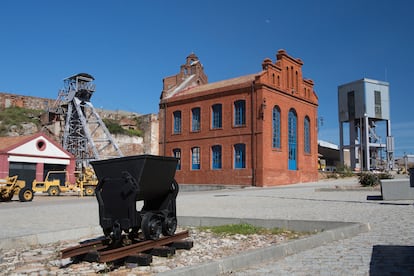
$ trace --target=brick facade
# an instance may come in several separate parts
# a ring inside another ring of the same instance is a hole
[[[318,176],[317,167],[318,163],[317,140],[317,114],[318,100],[313,88],[313,81],[303,78],[301,70],[303,63],[300,59],[294,59],[283,50],[277,52],[277,60],[274,64],[270,59],[264,59],[262,66],[263,70],[259,73],[213,83],[208,83],[201,64],[194,54],[187,57],[186,64],[182,66],[179,74],[164,79],[164,88],[161,96],[159,118],[160,134],[160,155],[174,156],[174,150],[180,152],[180,167],[176,174],[177,182],[184,184],[227,184],[253,186],[270,186],[302,182],[316,181]],[[221,127],[213,127],[213,105],[221,104]],[[296,118],[296,133],[291,128],[291,145],[288,140],[288,118],[289,110]],[[279,134],[274,136],[273,125],[273,110],[276,105],[280,115]],[[218,163],[217,151],[214,146],[221,146],[220,166],[216,167]],[[245,117],[238,126],[235,121],[241,116],[240,109]],[[273,139],[277,135],[279,139],[279,146],[273,147]],[[177,111],[181,112],[180,120],[173,119]],[[305,117],[307,121],[307,137],[305,146]],[[177,132],[175,121],[180,121],[180,131]],[[238,109],[237,105],[241,100],[244,108]],[[199,148],[199,154],[194,154],[192,148]],[[289,152],[293,153],[296,146],[296,154],[292,154],[289,162]],[[193,129],[193,124],[200,124],[199,128]],[[198,164],[198,158],[200,167],[193,167],[193,163]],[[239,150],[240,144],[243,150]]]

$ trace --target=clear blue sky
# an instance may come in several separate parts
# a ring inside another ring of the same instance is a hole
[[[91,100],[95,107],[116,110],[126,110],[144,114],[158,112],[158,103],[164,77],[176,74],[188,55],[193,52],[199,57],[211,82],[259,72],[264,58],[269,57],[274,61],[277,49],[284,49],[291,55],[304,61],[303,73],[306,78],[313,79],[319,100],[319,116],[325,120],[319,131],[319,139],[339,143],[337,104],[337,87],[342,84],[361,79],[365,77],[390,82],[392,132],[396,142],[396,155],[407,153],[414,154],[414,119],[412,113],[414,103],[413,90],[410,84],[414,77],[414,0],[300,0],[296,1],[252,0],[167,1],[155,0],[142,1],[136,0],[74,0],[68,1],[48,0],[1,0],[0,5],[0,91],[11,93],[50,98],[56,98],[65,78],[83,71],[94,76],[97,90]]]

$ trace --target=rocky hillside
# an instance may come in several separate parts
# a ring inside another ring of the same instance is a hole
[[[28,135],[43,131],[47,132],[56,142],[61,143],[59,135],[62,131],[62,125],[58,122],[51,126],[43,126],[41,123],[40,116],[44,111],[40,110],[36,110],[17,107],[11,107],[0,111],[0,136],[15,136]],[[143,124],[143,120],[128,120],[129,128],[125,129],[122,127],[120,119],[104,119],[105,124],[123,153],[126,155],[132,155],[146,153],[146,148],[144,144],[143,137],[146,132],[139,128],[138,124]],[[136,126],[132,128],[131,126],[135,121]]]
[[[12,136],[29,135],[37,132],[41,130],[40,116],[43,112],[39,110],[34,110],[15,107],[10,107],[12,108],[7,108],[0,112],[0,136]]]

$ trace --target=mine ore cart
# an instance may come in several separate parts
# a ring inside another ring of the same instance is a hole
[[[174,179],[178,158],[148,155],[137,155],[91,162],[99,181],[95,191],[99,206],[99,220],[105,236],[109,237],[115,242],[125,243],[140,236],[147,240],[155,240],[159,238],[161,233],[165,236],[174,235],[177,226],[176,207],[176,199],[179,187]],[[143,208],[137,212],[136,202],[143,199]]]

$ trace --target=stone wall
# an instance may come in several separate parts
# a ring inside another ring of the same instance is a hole
[[[0,110],[4,110],[5,108],[14,107],[19,107],[38,110],[45,110],[49,107],[52,106],[55,101],[55,100],[44,98],[30,96],[26,96],[0,92]]]

